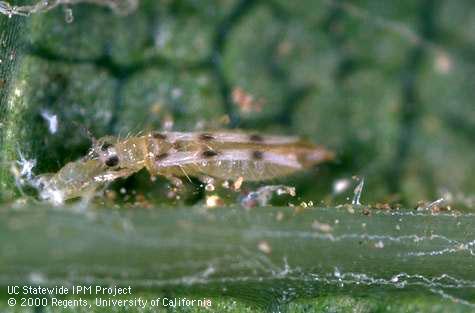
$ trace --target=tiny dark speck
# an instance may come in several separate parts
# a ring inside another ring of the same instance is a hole
[[[163,153],[158,155],[154,158],[157,160],[161,160],[165,159],[170,155],[167,153]]]
[[[256,160],[260,160],[263,159],[263,152],[259,151],[255,150],[257,151],[252,151],[252,159]]]
[[[218,153],[216,151],[212,150],[206,150],[202,152],[202,156],[206,158],[208,158],[213,157],[218,155]]]
[[[206,141],[214,140],[216,138],[211,134],[207,133],[203,133],[199,135],[199,140]]]
[[[168,137],[166,135],[158,132],[153,132],[155,133],[152,133],[153,138],[163,140],[164,140]]]
[[[180,152],[185,150],[185,146],[184,146],[183,142],[179,141],[173,143],[173,148],[178,151]]]
[[[257,134],[252,134],[249,136],[249,140],[252,141],[256,142],[260,142],[264,141],[264,138],[261,136]]]

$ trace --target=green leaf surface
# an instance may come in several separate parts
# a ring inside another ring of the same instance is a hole
[[[291,208],[268,207],[247,211],[239,207],[218,208],[211,210],[197,208],[114,210],[103,209],[82,211],[77,207],[56,208],[36,207],[18,209],[3,209],[0,213],[0,262],[2,269],[0,280],[1,286],[38,284],[45,286],[67,286],[82,284],[131,286],[135,292],[180,295],[192,295],[196,297],[233,297],[255,306],[275,311],[285,304],[296,299],[336,295],[335,301],[360,301],[342,298],[337,295],[346,294],[362,297],[370,297],[368,307],[375,303],[374,296],[385,297],[396,294],[402,297],[440,296],[461,303],[468,303],[474,300],[474,279],[472,230],[475,217],[470,214],[439,214],[398,211],[388,212],[372,211],[370,215],[362,213],[361,208],[312,208],[297,212]],[[327,228],[316,227],[317,222]],[[443,306],[450,304],[437,300]]]

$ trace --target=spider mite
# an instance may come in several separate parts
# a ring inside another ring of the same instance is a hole
[[[104,137],[94,143],[87,156],[80,160],[66,164],[58,173],[39,176],[40,197],[61,204],[64,200],[83,196],[106,183],[122,177],[126,177],[146,167],[152,177],[160,175],[176,180],[184,176],[211,177],[217,179],[237,179],[241,177],[248,181],[260,181],[288,175],[325,161],[333,159],[333,153],[325,148],[302,140],[296,137],[282,136],[269,136],[227,131],[217,131],[213,132],[152,132],[146,135],[131,137],[122,140],[114,137]]]

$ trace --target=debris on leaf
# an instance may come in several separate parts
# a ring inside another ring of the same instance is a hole
[[[51,134],[55,134],[57,132],[58,128],[58,121],[57,116],[56,114],[52,114],[47,111],[43,110],[41,113],[42,118],[46,121],[48,125],[48,129]]]
[[[258,249],[262,252],[266,254],[270,254],[272,251],[272,249],[269,243],[268,242],[263,240],[258,243]]]
[[[215,195],[211,195],[206,197],[206,205],[208,208],[212,208],[224,205],[224,203],[222,199],[219,196]]]
[[[364,185],[364,177],[356,187],[354,190],[354,196],[352,202],[353,205],[361,205],[361,204],[360,200]]]
[[[259,188],[255,191],[251,191],[240,200],[240,204],[245,208],[249,209],[258,206],[266,206],[272,198],[274,194],[283,195],[287,194],[293,197],[296,195],[295,187],[291,187],[283,185],[271,185],[265,186]]]
[[[318,220],[314,220],[312,224],[312,227],[314,230],[323,232],[328,233],[333,231],[333,229],[330,224],[324,223],[319,222]]]

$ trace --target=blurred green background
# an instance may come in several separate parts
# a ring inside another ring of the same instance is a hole
[[[87,152],[91,141],[83,129],[89,129],[94,136],[114,135],[127,136],[154,129],[163,129],[173,121],[173,130],[191,131],[201,129],[239,128],[257,130],[267,133],[300,135],[337,152],[337,160],[306,172],[273,182],[296,186],[299,199],[329,206],[350,202],[355,184],[352,176],[365,177],[362,203],[399,203],[411,210],[420,201],[431,201],[443,197],[448,204],[461,211],[472,211],[475,200],[475,120],[473,79],[475,56],[475,2],[468,0],[463,1],[411,0],[404,1],[272,0],[201,0],[142,0],[136,9],[121,15],[103,3],[127,4],[131,1],[97,1],[57,7],[45,13],[36,13],[27,17],[0,15],[0,199],[9,202],[19,197],[10,168],[21,152],[27,158],[36,160],[35,174],[56,171],[67,162],[78,159]],[[151,185],[146,173],[140,173],[115,185],[139,191],[151,202],[170,204],[166,197],[165,179]],[[58,132],[52,135],[42,115],[46,113],[58,115]],[[183,202],[192,205],[202,200],[202,194],[193,187]],[[350,188],[338,195],[334,195],[334,183],[340,180],[350,180]],[[251,107],[240,105],[235,97],[240,94],[254,97]],[[30,4],[35,1],[9,1],[13,5]]]

